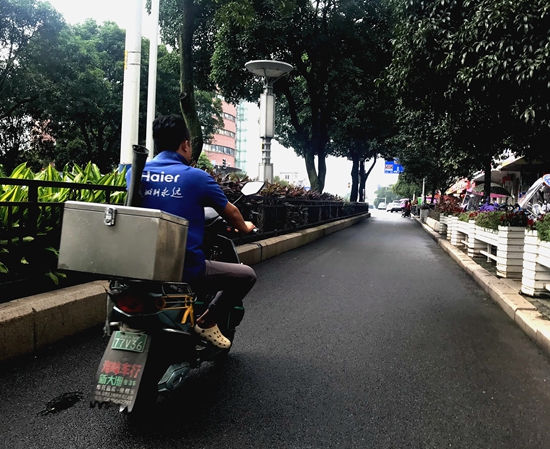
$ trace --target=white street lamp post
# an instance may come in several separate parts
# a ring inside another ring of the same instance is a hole
[[[147,115],[146,124],[146,147],[149,151],[148,160],[152,159],[154,152],[153,134],[152,126],[155,118],[156,102],[157,67],[158,51],[158,38],[159,4],[159,0],[152,0],[151,5],[151,21],[153,25],[153,32],[150,41],[149,72],[148,85]]]
[[[135,6],[132,19],[129,23],[126,32],[123,88],[123,96],[121,138],[120,167],[132,164],[132,145],[138,144],[139,113],[140,64],[141,62],[141,28],[142,20],[143,0],[135,0]]]
[[[261,95],[260,100],[260,136],[262,140],[262,161],[259,167],[259,181],[273,182],[273,165],[270,158],[271,148],[271,140],[274,136],[275,124],[275,97],[273,94],[273,85],[279,78],[293,69],[293,66],[287,63],[273,60],[256,60],[245,63],[245,68],[254,74],[263,78],[264,82],[264,91]]]

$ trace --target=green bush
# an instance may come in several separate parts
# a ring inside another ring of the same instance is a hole
[[[55,228],[61,226],[59,216],[52,222],[51,208],[41,208],[37,220],[37,228],[41,230],[36,237],[26,236],[14,237],[8,226],[12,228],[23,228],[23,224],[28,220],[29,208],[23,207],[22,219],[19,206],[11,208],[12,214],[10,223],[9,207],[2,207],[0,211],[0,280],[10,280],[19,273],[32,272],[41,272],[56,285],[65,275],[56,270],[58,251],[53,247],[52,234]],[[24,163],[14,169],[9,178],[32,180],[79,183],[95,185],[125,186],[125,170],[121,172],[114,171],[103,176],[95,164],[89,163],[83,169],[75,164],[71,167],[66,166],[61,173],[50,165],[36,174]],[[62,203],[68,200],[72,200],[88,202],[106,202],[106,193],[102,191],[84,190],[75,190],[65,187],[43,187],[38,189],[38,202],[43,203]],[[27,186],[11,185],[0,185],[0,202],[28,202],[28,190]],[[111,203],[120,204],[124,203],[126,192],[113,192],[110,196]],[[10,254],[7,243],[12,243],[15,253]]]
[[[529,225],[529,218],[527,214],[523,211],[519,211],[517,212],[506,212],[502,218],[501,216],[501,221],[500,226],[526,227]]]
[[[459,204],[459,199],[449,196],[445,196],[443,200],[439,203],[438,203],[436,207],[436,211],[439,211],[441,215],[446,216],[457,216],[462,213],[462,209]]]
[[[459,214],[458,217],[459,220],[465,222],[469,222],[467,221],[472,220],[480,213],[476,211],[474,212],[464,212]]]
[[[489,212],[480,212],[475,219],[476,225],[482,227],[495,230],[498,230],[498,226],[527,227],[528,223],[528,217],[526,213],[522,211],[516,212],[491,211]]]
[[[535,229],[537,230],[539,239],[542,241],[550,241],[550,214],[545,214],[537,219],[535,223]]]
[[[505,216],[505,212],[495,211],[489,212],[480,212],[475,218],[475,223],[477,226],[494,230],[498,230],[498,226],[502,224],[501,217]]]

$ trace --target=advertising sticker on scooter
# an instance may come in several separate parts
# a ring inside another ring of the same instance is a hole
[[[135,403],[150,346],[150,339],[147,334],[139,334],[127,332],[116,331],[111,336],[109,343],[99,366],[96,377],[97,381],[94,390],[92,404],[97,403],[101,404],[106,403],[117,404],[121,408],[131,412]]]
[[[543,180],[545,184],[549,187],[550,187],[550,174],[546,174],[543,176]]]

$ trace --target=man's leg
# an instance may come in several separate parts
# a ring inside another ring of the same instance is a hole
[[[241,304],[243,299],[255,284],[257,278],[253,269],[246,265],[213,261],[207,260],[205,274],[191,283],[192,287],[197,294],[216,293],[215,298],[210,304],[207,312],[200,317],[197,321],[200,326],[208,327],[216,323],[218,318],[229,312],[236,305]]]

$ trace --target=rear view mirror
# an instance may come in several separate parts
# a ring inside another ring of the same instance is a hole
[[[260,181],[250,181],[252,182],[248,182],[242,187],[241,192],[242,195],[249,196],[254,195],[261,191],[264,186],[265,183]]]

